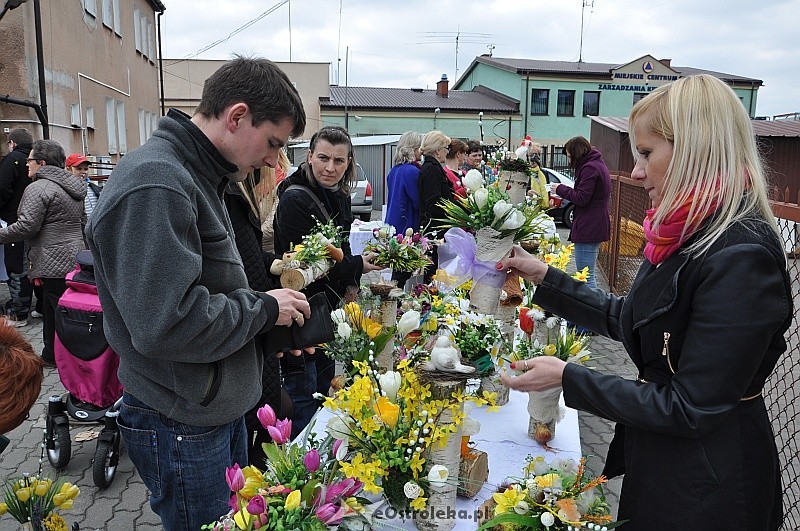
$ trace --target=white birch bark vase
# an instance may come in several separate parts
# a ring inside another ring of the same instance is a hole
[[[398,301],[395,299],[381,300],[380,307],[380,321],[382,326],[387,329],[396,326],[397,320]],[[376,358],[377,363],[380,368],[390,371],[394,369],[394,341],[390,339]]]
[[[524,202],[527,194],[527,189],[530,179],[526,173],[503,170],[499,175],[499,185],[502,191],[504,188],[509,197],[510,204],[518,205]]]
[[[509,388],[503,384],[500,380],[499,374],[496,371],[495,373],[481,378],[480,383],[479,392],[481,393],[484,391],[497,393],[496,400],[496,405],[499,406],[505,405],[509,400]]]
[[[446,467],[449,473],[449,478],[442,486],[429,485],[428,500],[425,510],[414,513],[414,522],[418,530],[427,531],[448,531],[454,528],[456,524],[456,506],[457,486],[461,457],[461,427],[457,431],[448,435],[446,440],[433,443],[427,451],[424,473],[426,476],[433,465],[441,465]],[[450,399],[451,395],[458,390],[465,391],[466,382],[464,379],[439,381],[431,383],[431,392],[433,400]],[[453,417],[450,411],[444,411],[437,420],[436,425],[442,427],[453,423]]]
[[[533,391],[529,392],[528,412],[530,417],[529,423],[528,436],[532,439],[541,444],[545,445],[555,437],[556,427],[557,422],[563,418],[564,412],[560,405],[560,398],[562,391],[561,386],[547,391]]]

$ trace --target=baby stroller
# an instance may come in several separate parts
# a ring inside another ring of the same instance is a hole
[[[93,482],[101,489],[107,488],[114,479],[119,458],[120,437],[117,420],[123,389],[117,375],[119,357],[109,346],[103,333],[103,317],[94,277],[93,258],[90,251],[84,250],[76,254],[76,269],[66,275],[67,288],[57,306],[55,320],[55,356],[60,379],[67,391],[64,396],[54,395],[49,398],[46,429],[46,443],[48,459],[54,468],[63,469],[71,458],[71,441],[69,429],[69,417],[80,423],[98,423],[104,425],[99,435],[93,463]]]

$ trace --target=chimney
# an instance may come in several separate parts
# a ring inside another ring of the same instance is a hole
[[[671,68],[671,59],[660,59],[659,62],[668,68]]]
[[[436,87],[436,94],[444,98],[448,98],[449,86],[449,82],[446,74],[442,74],[441,80],[437,82]]]

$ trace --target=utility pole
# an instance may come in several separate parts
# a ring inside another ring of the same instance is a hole
[[[594,0],[588,1],[590,0],[582,0],[581,24],[580,37],[579,58],[578,62],[582,62],[582,49],[583,45],[584,25],[584,17],[585,9],[588,5],[588,7],[593,8]]]

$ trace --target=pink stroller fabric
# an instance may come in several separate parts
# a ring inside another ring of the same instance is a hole
[[[123,389],[117,375],[119,357],[106,342],[102,326],[102,310],[93,277],[89,276],[90,282],[83,281],[87,276],[79,264],[75,270],[66,275],[67,289],[60,299],[56,314],[55,357],[60,379],[67,391],[77,399],[102,408],[109,407],[122,395]]]

